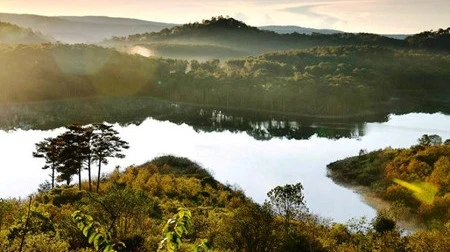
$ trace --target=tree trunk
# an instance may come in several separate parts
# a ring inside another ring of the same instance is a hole
[[[54,188],[55,174],[55,168],[56,167],[52,166],[52,177],[51,175],[52,183],[52,190]]]
[[[98,168],[98,177],[96,191],[98,194],[99,190],[100,183],[101,167],[101,162],[102,164],[101,159],[100,157]]]
[[[78,169],[79,183],[79,191],[81,191],[81,165]]]
[[[87,162],[89,163],[87,163],[88,169],[88,178],[89,188],[89,192],[92,192],[91,177],[91,158],[89,157]]]

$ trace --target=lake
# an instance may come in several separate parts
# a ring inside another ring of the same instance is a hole
[[[210,171],[218,181],[241,188],[249,197],[260,203],[264,202],[267,192],[275,186],[300,182],[304,185],[305,198],[308,207],[312,212],[339,222],[345,222],[351,218],[364,216],[371,218],[375,216],[375,211],[363,202],[360,196],[352,191],[336,184],[326,176],[326,164],[350,156],[357,155],[360,149],[374,150],[390,146],[394,148],[408,147],[416,143],[418,138],[425,134],[439,134],[444,140],[450,138],[450,116],[437,113],[433,114],[413,113],[404,115],[390,115],[385,122],[360,123],[354,124],[349,123],[327,124],[310,122],[304,127],[295,122],[265,121],[251,124],[252,131],[242,130],[217,129],[208,131],[182,123],[175,123],[148,118],[136,124],[114,124],[123,139],[129,142],[131,148],[125,151],[126,159],[113,160],[103,169],[104,172],[110,172],[118,165],[123,169],[130,165],[138,165],[150,160],[157,156],[168,154],[186,157],[198,163]],[[33,158],[34,144],[48,137],[53,137],[63,132],[63,127],[49,130],[30,130],[18,129],[6,131],[0,130],[0,153],[2,153],[2,167],[3,173],[0,179],[0,198],[23,197],[36,191],[39,184],[48,179],[49,171],[39,169],[45,164],[42,159]],[[269,135],[277,129],[287,129],[291,132],[306,130],[310,131],[304,139],[300,137],[274,137]],[[337,132],[334,138],[322,132]],[[227,116],[215,116],[216,120]],[[255,129],[261,137],[255,137]],[[347,132],[344,137],[338,132]]]

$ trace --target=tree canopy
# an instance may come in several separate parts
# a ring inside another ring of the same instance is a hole
[[[107,164],[109,158],[123,158],[122,150],[129,148],[128,143],[120,138],[117,131],[114,130],[112,125],[108,125],[103,123],[98,123],[93,125],[83,126],[75,124],[66,127],[66,131],[54,138],[47,138],[43,141],[36,144],[36,151],[32,153],[34,157],[45,159],[46,163],[43,169],[51,168],[52,172],[51,176],[53,189],[55,187],[55,171],[60,174],[56,177],[58,182],[65,181],[68,186],[72,180],[72,175],[78,175],[78,183],[80,191],[81,189],[81,173],[83,169],[88,170],[88,179],[89,189],[91,192],[91,162],[98,162],[98,169],[97,192],[99,188],[102,164]]]

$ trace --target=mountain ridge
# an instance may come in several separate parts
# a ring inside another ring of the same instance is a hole
[[[0,20],[18,25],[25,28],[30,28],[35,31],[39,31],[64,43],[95,43],[114,36],[126,36],[140,33],[151,32],[157,32],[163,29],[181,25],[179,24],[145,20],[132,18],[114,17],[93,15],[79,16],[48,16],[32,14],[26,14],[4,13],[0,13]],[[299,33],[309,35],[313,33],[327,34],[344,33],[343,31],[330,29],[320,29],[310,28],[292,25],[271,25],[267,26],[258,26],[257,28],[262,30],[271,31],[281,34]],[[385,36],[398,39],[403,39],[408,35],[400,34],[390,34]]]
[[[321,29],[309,28],[300,26],[292,25],[270,25],[266,26],[259,26],[258,28],[262,30],[266,30],[275,32],[281,34],[298,33],[311,35],[312,33],[329,34],[340,33],[344,33],[344,31],[337,30],[331,29]]]
[[[27,29],[11,23],[7,22],[2,22],[0,19],[0,43],[13,44],[36,44],[43,43],[52,42],[52,38],[47,37],[39,32],[35,32],[30,29]]]
[[[70,16],[45,16],[30,14],[22,14],[0,13],[0,20],[18,25],[25,28],[29,28],[35,31],[38,31],[48,36],[50,36],[63,43],[95,43],[114,36],[125,36],[138,33],[158,31],[162,29],[174,26],[174,24],[170,24],[134,19],[105,17],[99,16],[86,16],[82,17]]]

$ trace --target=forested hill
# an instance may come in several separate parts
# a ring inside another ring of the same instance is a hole
[[[330,47],[265,54],[258,57],[243,58],[221,62],[217,59],[204,62],[167,59],[124,54],[111,49],[90,45],[41,44],[34,45],[0,46],[0,88],[5,91],[0,93],[0,102],[14,102],[59,99],[92,96],[121,96],[142,95],[160,98],[175,102],[191,103],[219,108],[246,109],[281,113],[293,115],[329,115],[340,116],[378,112],[398,112],[429,110],[449,112],[448,85],[450,81],[449,54],[437,54],[420,51],[397,50],[377,47]]]
[[[0,21],[0,43],[17,44],[21,43],[22,44],[30,44],[43,43],[51,41],[51,39],[37,32],[34,32],[30,29],[26,29],[10,23]]]
[[[0,199],[0,251],[5,252],[57,251],[62,252],[112,251],[111,246],[117,251],[143,252],[152,251],[236,251],[248,252],[263,251],[283,252],[298,251],[324,252],[329,251],[444,251],[450,244],[448,237],[450,227],[429,231],[421,231],[414,234],[403,234],[390,215],[381,213],[370,222],[363,219],[354,219],[346,223],[334,223],[308,211],[301,182],[277,186],[268,192],[264,205],[256,204],[240,190],[216,181],[206,170],[188,159],[164,155],[142,165],[129,167],[122,171],[118,169],[99,180],[99,191],[90,190],[89,181],[83,181],[80,188],[73,184],[52,186],[48,182],[40,185],[39,192],[31,196],[30,200],[12,199]]]
[[[377,197],[391,203],[392,212],[396,214],[398,218],[409,219],[414,218],[418,220],[429,228],[440,228],[450,222],[450,139],[443,141],[439,135],[424,135],[418,140],[418,144],[405,149],[396,149],[388,148],[368,153],[362,149],[358,156],[348,158],[328,164],[329,174],[334,180],[345,184],[365,186]]]
[[[116,37],[112,39],[104,41],[103,45],[118,47],[124,47],[140,46],[146,48],[154,55],[167,57],[186,58],[196,58],[200,57],[219,58],[227,58],[241,56],[257,55],[263,53],[271,51],[295,49],[302,49],[314,47],[329,46],[358,45],[373,45],[392,47],[401,47],[405,43],[402,41],[378,35],[363,33],[358,34],[346,33],[340,33],[327,35],[316,33],[309,35],[296,33],[286,34],[279,34],[272,31],[263,30],[249,26],[242,22],[231,18],[215,17],[210,20],[205,20],[200,23],[192,23],[161,30],[160,32],[147,33],[132,35],[125,37]]]
[[[407,37],[406,40],[407,44],[413,47],[427,49],[439,50],[446,51],[450,51],[450,27],[446,29],[440,29],[436,31],[427,31],[414,35]]]

